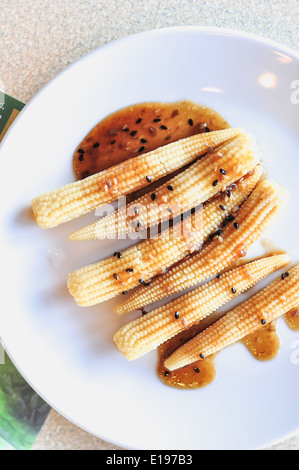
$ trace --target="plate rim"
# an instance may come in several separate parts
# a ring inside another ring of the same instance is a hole
[[[16,124],[21,120],[23,114],[39,97],[43,93],[57,80],[62,76],[81,63],[102,51],[111,47],[117,47],[118,44],[135,38],[141,36],[149,36],[153,34],[182,33],[191,31],[208,34],[230,36],[234,39],[245,39],[259,43],[270,48],[274,48],[280,52],[290,55],[299,65],[299,53],[293,48],[277,41],[260,35],[255,33],[234,29],[213,26],[187,25],[179,25],[146,30],[127,35],[100,46],[92,50],[65,67],[41,87],[29,100],[25,105],[24,109],[19,114],[13,123],[9,128],[0,145],[0,154]],[[107,437],[103,434],[92,431],[58,408],[42,393],[35,386],[18,365],[16,360],[10,353],[10,348],[6,346],[5,338],[1,337],[1,330],[0,332],[0,339],[5,351],[16,368],[31,387],[50,407],[68,421],[89,434],[105,441],[111,444],[127,450],[138,450],[137,448],[131,447],[124,443]],[[299,422],[297,429],[281,436],[280,438],[257,447],[256,450],[275,445],[294,436],[299,429]]]
[[[256,41],[265,45],[274,47],[293,56],[297,60],[299,61],[299,51],[297,51],[293,48],[277,41],[255,33],[243,31],[238,29],[212,26],[190,25],[182,25],[178,26],[171,26],[163,28],[151,29],[131,34],[114,40],[92,50],[65,67],[41,87],[29,100],[25,105],[24,109],[21,111],[7,131],[1,143],[0,150],[5,143],[11,131],[21,116],[22,112],[38,99],[40,94],[44,92],[51,84],[82,61],[86,60],[93,55],[97,54],[101,50],[116,46],[117,44],[140,36],[173,32],[193,31],[202,32],[213,34],[219,34]]]

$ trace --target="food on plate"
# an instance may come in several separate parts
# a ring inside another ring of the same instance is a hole
[[[247,198],[258,181],[263,171],[262,166],[258,165],[239,182],[234,183],[230,190],[230,197],[225,193],[220,193],[200,208],[198,212],[193,213],[176,225],[156,237],[144,240],[121,253],[117,251],[113,257],[97,262],[90,266],[79,269],[70,274],[68,281],[68,286],[77,303],[82,306],[92,305],[106,300],[141,284],[147,288],[151,278],[172,265],[190,253],[201,248],[203,242],[222,225],[223,221],[227,220],[231,211],[238,207]],[[226,205],[224,210],[224,198],[227,198]]]
[[[259,183],[247,200],[235,214],[229,216],[229,221],[224,227],[213,234],[209,243],[205,244],[200,252],[187,257],[172,267],[164,274],[154,279],[149,287],[141,286],[130,294],[115,310],[119,313],[124,313],[136,309],[142,308],[147,305],[193,286],[222,271],[240,258],[245,256],[248,248],[254,241],[258,240],[269,225],[275,215],[277,215],[288,198],[288,191],[269,178]]]
[[[133,310],[141,310],[142,315],[118,329],[113,338],[117,347],[129,361],[137,359],[154,349],[158,350],[158,375],[165,384],[181,388],[198,388],[211,383],[215,377],[214,357],[218,351],[237,341],[242,341],[253,355],[264,360],[274,357],[280,347],[275,327],[276,319],[284,314],[291,328],[298,330],[299,284],[299,265],[282,274],[279,279],[225,315],[217,310],[255,285],[267,276],[291,262],[288,254],[274,250],[271,255],[244,261],[248,248],[259,239],[288,199],[288,191],[265,175],[261,151],[254,137],[240,128],[231,128],[227,121],[212,109],[187,101],[176,103],[142,103],[125,108],[109,116],[94,127],[77,147],[73,157],[74,172],[80,180],[37,197],[31,202],[36,223],[43,228],[51,228],[98,209],[107,214],[70,234],[68,239],[81,241],[88,240],[138,238],[138,242],[122,251],[116,243],[114,255],[72,271],[68,276],[67,287],[79,306],[92,306],[120,295],[121,300],[115,308],[117,314],[122,315]],[[149,312],[145,307],[178,293],[182,294]],[[120,207],[105,206],[119,199]],[[181,291],[192,288],[187,294]]]
[[[245,337],[247,335],[254,332],[292,309],[297,308],[299,304],[299,266],[298,264],[265,288],[232,310],[175,351],[165,360],[165,367],[171,370],[179,368],[198,360],[207,357]]]
[[[206,154],[186,169],[156,189],[135,200],[118,211],[111,213],[88,226],[76,232],[69,237],[73,240],[78,240],[104,238],[111,238],[150,227],[174,218],[206,201],[253,169],[260,160],[260,151],[253,137],[236,129],[237,136],[218,146],[214,146],[209,148],[205,147]],[[136,206],[138,212],[133,211]]]
[[[118,348],[129,361],[142,356],[179,333],[191,327],[243,292],[247,290],[271,273],[289,263],[290,259],[287,254],[266,257],[244,265],[234,268],[218,277],[213,279],[194,290],[163,306],[158,308],[127,324],[117,331],[113,338]]]
[[[126,195],[146,186],[153,182],[187,164],[206,153],[207,149],[219,145],[240,133],[240,129],[227,129],[218,131],[196,135],[174,142],[142,155],[134,157],[99,173],[90,176],[82,180],[71,183],[61,188],[36,197],[32,202],[32,207],[36,223],[43,228],[50,228],[71,220],[98,208],[102,204],[113,202],[121,196]]]

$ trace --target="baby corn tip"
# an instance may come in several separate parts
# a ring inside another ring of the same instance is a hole
[[[253,134],[249,133],[247,133],[248,139],[249,137],[250,146],[250,150],[254,157],[254,160],[256,165],[260,163],[261,163],[263,154],[262,150]]]

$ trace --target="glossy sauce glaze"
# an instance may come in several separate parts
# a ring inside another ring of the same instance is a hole
[[[299,331],[299,309],[295,309],[286,313],[284,316],[286,322],[289,327],[290,328],[295,331]]]
[[[279,352],[280,348],[280,341],[276,329],[276,322],[271,322],[271,323],[262,328],[254,333],[247,336],[241,341],[251,353],[255,358],[261,361],[267,361],[272,359],[276,357]]]
[[[120,110],[108,116],[96,125],[76,148],[73,158],[73,166],[77,179],[81,179],[122,162],[128,159],[150,151],[179,139],[211,130],[217,130],[231,127],[227,121],[215,111],[205,106],[196,104],[191,101],[182,101],[173,103],[145,103],[133,105]]]
[[[183,389],[192,389],[205,387],[214,381],[216,377],[215,359],[215,355],[212,355],[203,360],[200,360],[191,364],[176,370],[170,371],[165,367],[164,362],[176,349],[199,333],[202,329],[201,325],[196,325],[180,333],[158,347],[158,359],[157,372],[158,376],[166,385]]]
[[[166,385],[182,389],[193,389],[205,387],[213,382],[217,375],[215,360],[216,355],[212,355],[208,357],[173,371],[169,371],[164,364],[165,360],[180,346],[191,339],[204,328],[199,324],[177,335],[173,338],[161,345],[158,349],[158,361],[157,370],[158,376]],[[249,335],[239,342],[242,342],[255,359],[262,361],[266,361],[274,359],[280,351],[280,341],[276,329],[276,322],[272,322],[256,332]]]

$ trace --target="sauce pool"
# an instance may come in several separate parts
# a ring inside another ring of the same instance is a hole
[[[165,103],[155,102],[136,104],[120,110],[106,117],[95,126],[82,141],[75,150],[73,158],[73,167],[77,179],[82,179],[129,159],[170,143],[192,135],[209,131],[222,129],[230,127],[229,123],[218,113],[209,107],[197,104],[191,101],[182,101],[173,103]]]
[[[241,341],[255,358],[261,361],[266,361],[271,360],[276,357],[280,349],[280,341],[276,329],[276,322],[272,322],[259,330],[247,336]]]
[[[284,318],[286,322],[289,327],[290,328],[295,331],[299,331],[299,309],[295,309],[288,312],[284,315]]]
[[[205,387],[214,381],[216,377],[215,359],[215,355],[212,355],[203,360],[200,360],[177,370],[171,371],[165,368],[164,362],[176,349],[199,333],[202,329],[201,325],[196,325],[180,333],[158,347],[158,359],[157,372],[158,376],[162,382],[169,386],[182,389],[192,389]]]
[[[169,386],[182,389],[193,389],[205,387],[210,384],[216,379],[217,373],[215,363],[216,354],[173,371],[169,371],[164,364],[165,360],[180,346],[191,339],[203,329],[200,323],[177,335],[161,345],[158,349],[158,359],[157,372],[158,376],[163,383]],[[276,322],[273,322],[246,337],[240,341],[245,346],[255,359],[262,361],[268,361],[274,359],[280,351],[280,341],[276,329]]]

